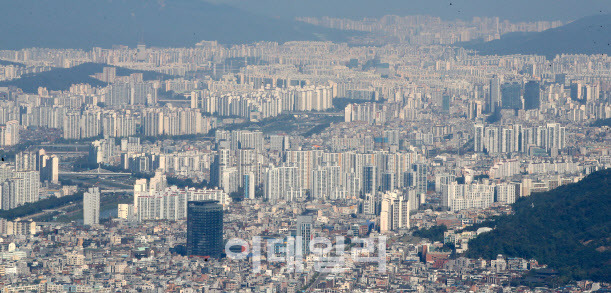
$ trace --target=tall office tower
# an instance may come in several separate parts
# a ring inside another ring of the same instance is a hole
[[[474,150],[476,153],[480,153],[484,152],[484,125],[480,124],[476,124],[474,127]]]
[[[364,166],[363,169],[363,181],[362,179],[363,193],[366,194],[371,193],[375,193],[377,190],[377,185],[376,166]]]
[[[529,110],[534,109],[538,109],[540,106],[540,89],[539,82],[535,81],[528,81],[525,86],[524,97],[524,109]]]
[[[501,88],[502,108],[505,109],[513,109],[515,110],[522,109],[521,94],[521,84],[516,82],[511,83],[507,83],[503,84]]]
[[[296,226],[297,224],[296,231],[297,237],[301,237],[302,241],[302,246],[301,247],[303,255],[308,255],[310,252],[310,243],[313,237],[312,232],[314,220],[313,216],[307,215],[298,216]]]
[[[405,174],[411,171],[412,166],[418,159],[418,155],[413,152],[407,152],[405,153],[397,153],[393,154],[395,158],[394,161],[395,165],[394,170],[397,183],[397,186],[401,188],[410,186],[406,180],[407,179]]]
[[[87,192],[84,193],[83,197],[84,219],[84,225],[95,225],[99,224],[100,210],[100,192],[99,188],[95,187],[93,188],[89,188]]]
[[[451,96],[447,94],[444,94],[442,97],[442,111],[446,112],[446,113],[450,111],[451,100]]]
[[[489,92],[489,94],[487,98],[486,108],[489,114],[495,112],[499,104],[501,97],[501,93],[500,78],[495,75],[490,81]]]
[[[146,44],[142,42],[139,42],[137,46],[137,59],[140,61],[145,61],[147,56],[146,51]]]
[[[407,198],[394,192],[387,192],[382,197],[380,217],[380,232],[394,231],[401,228],[409,229],[409,214],[410,210],[408,197]]]
[[[189,201],[187,205],[187,255],[210,257],[215,258],[220,258],[223,250],[223,210],[222,205],[215,201],[209,200],[204,201]]]

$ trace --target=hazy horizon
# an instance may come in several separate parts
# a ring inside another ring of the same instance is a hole
[[[498,17],[512,21],[521,21],[556,20],[569,21],[591,15],[611,13],[611,1],[603,0],[586,0],[582,1],[562,0],[552,0],[530,1],[526,0],[506,1],[466,0],[429,1],[397,0],[381,0],[377,1],[363,0],[311,0],[307,1],[289,0],[202,0],[210,3],[225,4],[243,9],[251,12],[279,18],[310,17],[320,17],[324,16],[357,19],[365,17],[380,17],[386,15],[430,15],[440,17],[445,20],[468,19],[475,17]]]

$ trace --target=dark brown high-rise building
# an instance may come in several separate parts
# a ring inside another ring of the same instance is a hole
[[[215,258],[220,258],[223,250],[223,207],[217,201],[189,201],[187,205],[187,255],[210,257]]]

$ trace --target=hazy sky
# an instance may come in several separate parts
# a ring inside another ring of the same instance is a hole
[[[470,19],[474,16],[498,16],[504,19],[517,20],[573,20],[585,16],[603,13],[611,13],[611,0],[416,0],[279,0],[206,0],[210,2],[229,4],[250,11],[275,17],[316,16],[327,16],[357,18],[368,17],[377,17],[388,14],[403,15],[410,15],[423,14],[439,16],[445,19]]]

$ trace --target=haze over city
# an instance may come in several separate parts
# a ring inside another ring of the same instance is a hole
[[[607,0],[484,1],[246,0],[19,0],[0,3],[0,292],[608,292],[611,288],[610,214],[611,162],[611,2]]]

